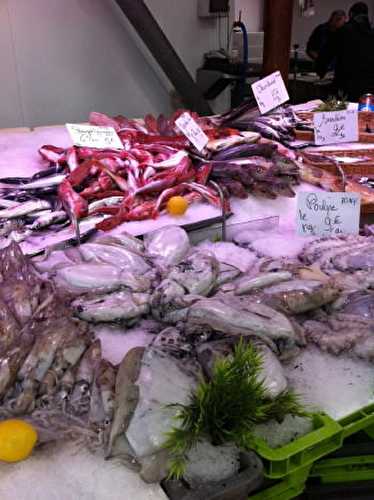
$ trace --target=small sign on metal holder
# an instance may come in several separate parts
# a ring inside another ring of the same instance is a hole
[[[300,236],[333,236],[345,234],[358,234],[359,230],[360,210],[361,201],[359,195],[355,193],[345,192],[325,193],[327,192],[302,192],[298,194],[296,219],[297,231]]]
[[[113,127],[99,126],[80,124],[65,124],[74,145],[80,147],[86,147],[102,149],[125,149],[118,135]]]
[[[251,85],[252,90],[261,114],[264,114],[283,104],[289,100],[289,95],[280,72],[276,71],[268,76],[256,82]]]
[[[358,113],[357,110],[351,109],[340,111],[314,113],[313,117],[315,144],[318,145],[323,145],[350,142],[357,142],[359,138]]]
[[[179,118],[174,121],[176,125],[195,147],[198,151],[202,151],[205,147],[209,141],[209,139],[202,129],[198,124],[192,117],[188,112],[184,112]]]

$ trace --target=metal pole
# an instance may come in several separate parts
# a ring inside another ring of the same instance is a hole
[[[222,213],[222,220],[221,237],[222,241],[226,241],[226,216],[227,218],[225,207],[225,197],[222,189],[220,185],[214,181],[210,181],[210,183],[217,191],[220,198]]]
[[[157,22],[143,0],[115,0],[128,19],[163,71],[173,85],[187,107],[192,110],[196,111],[202,115],[208,115],[213,113],[209,105],[204,99],[194,80]]]

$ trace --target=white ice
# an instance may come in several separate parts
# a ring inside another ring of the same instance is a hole
[[[374,402],[374,365],[361,360],[352,359],[347,355],[336,356],[323,352],[316,347],[310,346],[285,366],[285,373],[291,387],[300,394],[307,405],[312,409],[323,411],[335,419],[339,419],[350,414],[367,405]]]
[[[272,230],[262,231],[245,231],[236,238],[237,243],[243,245],[250,245],[250,248],[263,255],[275,258],[286,257],[295,258],[301,252],[304,246],[311,240],[301,236],[298,236],[293,227],[287,227],[281,226]]]
[[[28,460],[14,464],[0,464],[0,500],[124,500],[128,499],[145,500],[167,500],[166,495],[158,484],[149,485],[143,482],[139,475],[114,460],[105,461],[102,456],[97,456],[83,450],[79,450],[71,443],[52,444],[36,450]]]
[[[255,430],[255,435],[264,439],[269,446],[273,448],[279,447],[289,443],[301,436],[304,435],[313,430],[312,420],[299,417],[295,417],[287,415],[283,422],[279,423],[273,420],[265,424],[258,425]]]
[[[95,336],[101,340],[103,357],[115,365],[119,364],[130,349],[140,346],[147,346],[152,340],[156,336],[149,331],[155,323],[151,321],[145,321],[130,329],[126,329],[126,327],[116,326],[101,324],[94,326],[93,329]]]
[[[206,250],[213,253],[219,262],[232,266],[238,269],[243,273],[249,270],[257,259],[255,254],[243,248],[240,248],[233,243],[227,242],[219,242],[213,243],[209,241],[204,241],[197,246],[203,250]]]

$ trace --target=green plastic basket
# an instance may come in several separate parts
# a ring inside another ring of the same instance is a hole
[[[306,481],[308,478],[311,467],[311,465],[301,468],[296,472],[287,476],[281,481],[249,497],[249,500],[290,500],[300,495],[304,490]]]
[[[272,448],[261,438],[256,437],[253,448],[263,460],[265,477],[273,479],[280,479],[297,471],[302,468],[312,464],[317,460],[341,447],[343,440],[343,430],[342,426],[327,415],[323,414],[316,414],[312,416],[314,430],[290,443],[281,447],[276,448]]]
[[[374,438],[374,404],[371,404],[339,420],[338,422],[343,428],[343,439],[352,435],[362,430],[364,430],[370,437]]]
[[[325,459],[320,461],[314,465],[310,473],[310,477],[319,478],[322,483],[342,483],[362,481],[374,481],[374,455],[367,455],[365,456],[360,456],[339,458]]]
[[[340,448],[343,445],[344,439],[360,431],[365,431],[370,438],[374,440],[374,404],[371,404],[337,421],[325,414],[313,414],[313,422],[314,430],[307,434],[298,438],[289,444],[276,448],[271,448],[262,438],[256,437],[253,448],[261,458],[264,464],[264,470],[266,478],[275,479],[281,479],[303,467],[312,464],[321,458]]]

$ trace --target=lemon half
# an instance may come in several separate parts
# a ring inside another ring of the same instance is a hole
[[[186,211],[188,207],[188,203],[186,199],[184,197],[180,196],[173,196],[168,200],[167,205],[167,211],[172,215],[183,215]]]
[[[37,440],[37,433],[33,426],[22,420],[14,419],[11,419],[0,422],[0,461],[11,462],[17,462],[26,459],[32,452]]]

